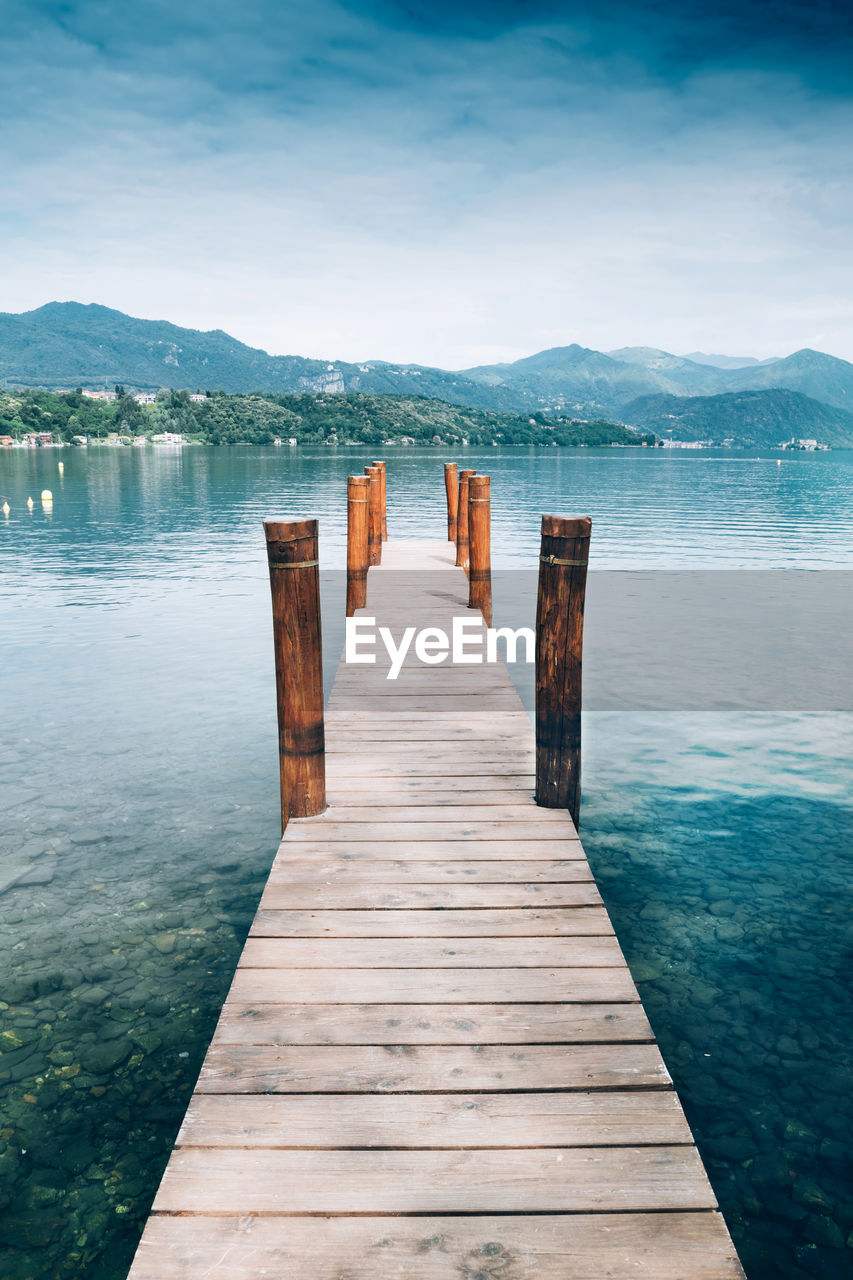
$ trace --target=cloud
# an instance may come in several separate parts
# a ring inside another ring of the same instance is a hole
[[[572,340],[607,348],[637,341],[675,348],[743,349],[759,355],[797,347],[818,330],[839,354],[853,355],[853,324],[842,303],[852,283],[850,184],[838,160],[851,143],[851,102],[838,91],[836,72],[849,51],[850,17],[835,4],[715,4],[693,13],[673,4],[592,6],[539,3],[315,3],[307,7],[261,0],[190,0],[180,8],[158,0],[115,6],[101,0],[55,3],[7,0],[0,161],[7,176],[0,214],[3,309],[26,308],[55,297],[74,297],[207,328],[220,327],[266,349],[358,358],[375,356],[462,365]]]

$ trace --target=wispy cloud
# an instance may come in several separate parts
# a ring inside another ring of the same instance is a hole
[[[268,0],[191,0],[180,7],[155,0],[112,6],[104,0],[6,0],[9,12],[0,42],[6,74],[0,90],[0,163],[6,176],[0,210],[0,307],[9,311],[67,296],[206,328],[219,326],[269,350],[352,357],[378,356],[462,365],[574,340],[606,348],[639,341],[681,350],[714,347],[769,355],[804,344],[820,331],[828,349],[853,357],[851,183],[841,163],[853,133],[853,104],[839,86],[850,51],[851,17],[841,5],[718,3],[689,15],[681,4],[586,4],[393,2],[281,4]]]

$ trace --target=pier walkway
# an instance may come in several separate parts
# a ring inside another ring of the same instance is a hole
[[[742,1271],[568,812],[533,804],[534,732],[503,664],[427,666],[410,653],[396,682],[380,645],[377,666],[340,665],[326,713],[327,812],[289,823],[131,1271],[130,1280],[550,1280],[737,1280]],[[467,584],[446,543],[388,543],[369,578],[368,613],[399,636],[404,626],[442,626],[466,612]]]

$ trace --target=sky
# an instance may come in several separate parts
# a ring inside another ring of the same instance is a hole
[[[853,360],[853,0],[642,0],[298,0],[0,0],[0,311],[24,311],[56,299],[101,303],[138,316],[227,333],[271,352],[353,360],[382,359],[463,368],[575,342],[604,351],[628,345],[770,357],[810,346]]]

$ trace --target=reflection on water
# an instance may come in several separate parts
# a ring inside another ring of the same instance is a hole
[[[278,840],[275,723],[262,517],[319,515],[324,564],[343,565],[345,475],[371,460],[366,451],[225,449],[63,451],[64,476],[52,451],[0,453],[0,496],[12,510],[0,523],[2,676],[0,919],[4,959],[0,1030],[0,1083],[5,1093],[0,1143],[2,1277],[122,1279],[177,1128]],[[853,1228],[849,1188],[849,1027],[844,927],[849,875],[850,717],[622,716],[607,713],[586,719],[584,839],[752,1280],[847,1276],[845,1241]],[[493,474],[495,563],[510,568],[535,562],[541,512],[586,510],[595,520],[594,557],[603,568],[848,568],[853,540],[852,459],[842,454],[755,460],[744,455],[494,449],[465,452],[470,465]],[[443,536],[442,453],[399,449],[389,453],[390,536]],[[25,502],[46,487],[55,494],[52,511]]]

